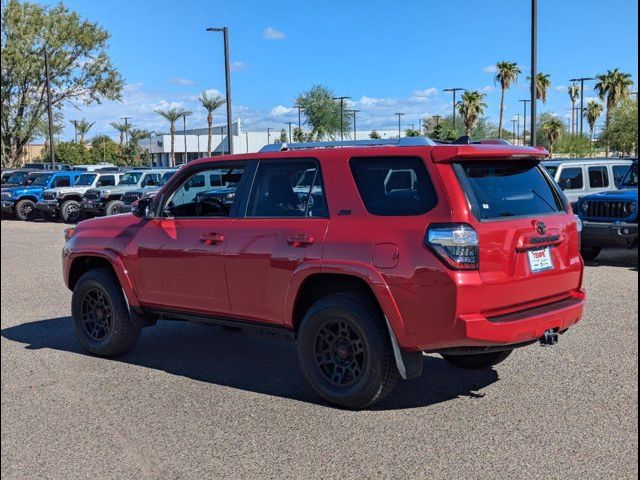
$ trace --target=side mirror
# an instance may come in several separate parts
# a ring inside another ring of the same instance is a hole
[[[132,214],[137,217],[146,218],[150,216],[151,209],[152,199],[151,197],[145,197],[133,202],[132,207]]]

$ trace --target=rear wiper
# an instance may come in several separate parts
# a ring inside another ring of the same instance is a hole
[[[508,212],[503,212],[499,214],[502,217],[511,217],[515,215],[514,213]]]

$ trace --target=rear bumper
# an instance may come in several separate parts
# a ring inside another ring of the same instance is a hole
[[[612,223],[604,223],[583,221],[582,244],[587,246],[620,247],[627,247],[635,241],[637,241],[638,235],[638,224],[620,222]]]
[[[533,308],[495,317],[488,317],[481,315],[462,315],[457,320],[463,328],[466,345],[517,344],[539,339],[547,330],[564,331],[579,321],[583,315],[585,299],[586,296],[584,290],[579,290],[569,297],[559,301]]]

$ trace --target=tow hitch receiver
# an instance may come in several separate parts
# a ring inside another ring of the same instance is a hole
[[[544,346],[552,346],[558,343],[559,337],[558,333],[553,329],[552,329],[545,331],[543,336],[539,339],[541,345]]]

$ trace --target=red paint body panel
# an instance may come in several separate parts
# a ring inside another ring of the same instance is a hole
[[[413,351],[517,343],[536,339],[549,329],[565,330],[580,319],[584,305],[582,286],[583,263],[579,253],[579,234],[574,216],[569,212],[537,218],[509,218],[497,221],[478,221],[471,212],[468,201],[451,164],[454,160],[545,158],[545,150],[501,145],[455,145],[427,147],[373,147],[316,149],[217,157],[193,162],[184,171],[207,163],[312,157],[320,163],[330,218],[224,219],[140,219],[128,214],[83,222],[65,248],[63,258],[66,281],[74,259],[82,255],[94,255],[110,259],[131,304],[237,317],[246,320],[292,327],[295,304],[300,287],[309,276],[325,273],[351,275],[368,283],[402,348]],[[423,158],[438,198],[437,206],[424,215],[391,217],[369,215],[361,199],[349,167],[349,158],[366,156],[411,156]],[[451,271],[425,244],[425,234],[431,223],[466,223],[475,229],[480,242],[478,271]],[[528,272],[527,249],[549,245],[555,269],[535,274]],[[550,240],[536,244],[536,223],[544,220]],[[207,244],[201,241],[202,234],[215,234],[215,243]],[[511,314],[517,320],[497,322],[491,319]],[[173,179],[158,195],[156,199],[177,180]]]

